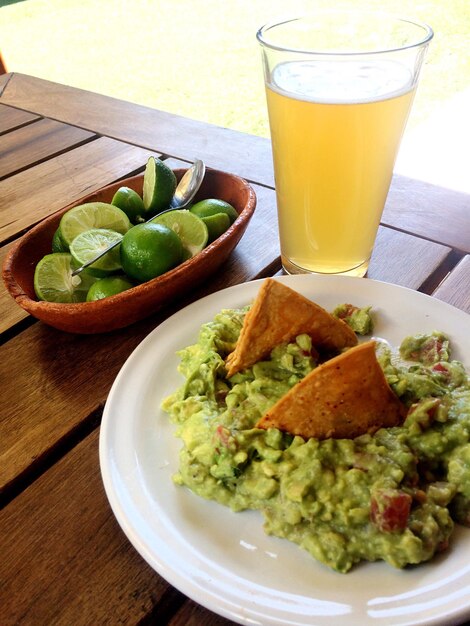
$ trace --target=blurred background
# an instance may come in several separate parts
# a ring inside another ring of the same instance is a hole
[[[8,71],[24,73],[134,102],[230,128],[263,136],[269,135],[259,51],[255,36],[257,29],[266,22],[299,13],[330,7],[332,0],[154,0],[0,0],[0,50]],[[467,51],[470,38],[470,2],[466,0],[339,0],[334,7],[377,9],[418,19],[430,24],[436,32],[426,60],[398,166],[413,175],[420,169],[429,172],[431,166],[442,175],[442,167],[449,169],[449,155],[457,162],[465,156],[459,152],[470,143],[470,133],[467,119],[470,108],[470,56]],[[443,183],[456,188],[464,184],[458,165]]]

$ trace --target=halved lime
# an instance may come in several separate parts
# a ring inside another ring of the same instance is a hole
[[[206,217],[220,213],[225,213],[229,216],[231,224],[238,218],[238,214],[235,208],[229,203],[219,199],[210,198],[208,199],[202,200],[192,206],[189,210],[200,218]]]
[[[78,267],[93,260],[96,256],[103,252],[110,246],[122,240],[123,235],[113,230],[95,228],[83,232],[76,236],[70,245],[70,251]],[[120,254],[119,246],[118,245],[87,268],[91,274],[101,277],[121,269]]]
[[[157,216],[151,220],[151,223],[161,224],[173,230],[180,238],[184,249],[185,254],[184,258],[187,259],[192,257],[198,253],[207,245],[208,239],[208,229],[205,223],[200,218],[186,210],[178,210],[170,211]]]
[[[41,300],[58,303],[69,303],[84,302],[90,287],[97,279],[85,271],[76,276],[72,276],[72,272],[74,268],[72,255],[68,253],[54,253],[45,256],[40,260],[36,267],[34,277],[34,287],[37,297]]]
[[[143,201],[140,195],[134,190],[128,187],[120,187],[113,196],[112,204],[118,207],[126,213],[132,223],[135,224],[146,221],[145,216],[145,209]]]
[[[144,174],[143,187],[143,201],[148,220],[148,218],[168,208],[175,192],[177,182],[174,172],[162,161],[155,157],[149,157]]]
[[[133,287],[134,285],[127,277],[119,276],[110,276],[99,279],[91,286],[88,292],[86,300],[87,302],[99,300],[107,297],[121,293]]]
[[[209,236],[208,242],[210,243],[216,239],[222,234],[229,228],[231,224],[229,216],[225,213],[218,213],[216,214],[201,218],[206,225],[208,230]]]
[[[60,231],[63,242],[69,247],[76,236],[85,231],[96,228],[102,228],[116,231],[123,234],[127,232],[131,226],[128,216],[119,208],[111,204],[99,202],[93,202],[80,205],[69,210],[62,217],[60,223]]]

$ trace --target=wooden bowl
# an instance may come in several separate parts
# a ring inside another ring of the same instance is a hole
[[[110,331],[127,326],[149,315],[168,304],[177,296],[186,293],[213,273],[226,259],[238,243],[246,229],[256,207],[256,195],[251,186],[240,177],[219,171],[208,169],[195,201],[207,198],[218,198],[226,201],[235,207],[239,216],[226,232],[195,256],[162,275],[114,296],[92,302],[67,304],[38,301],[35,295],[33,281],[36,264],[45,255],[51,253],[52,238],[63,214],[72,207],[87,202],[97,201],[110,203],[115,192],[120,186],[127,186],[142,194],[143,174],[119,181],[73,203],[42,221],[25,234],[10,251],[3,264],[3,276],[7,289],[19,306],[38,319],[58,329],[74,333],[92,334]],[[175,169],[175,174],[179,181],[186,169]]]

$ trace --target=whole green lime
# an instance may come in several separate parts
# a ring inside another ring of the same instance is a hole
[[[179,264],[183,258],[183,245],[178,235],[171,229],[166,226],[149,222],[137,225],[130,229],[124,236],[121,243],[120,250],[122,268],[127,275],[141,282],[145,282],[162,274]]]
[[[137,224],[146,221],[145,213],[146,213],[142,197],[134,190],[125,186],[119,188],[114,195],[111,202],[115,206],[116,206],[126,213],[132,223]]]
[[[235,208],[231,204],[219,199],[206,199],[200,201],[192,206],[189,210],[196,215],[201,218],[207,217],[221,213],[227,214],[232,224],[238,217],[238,214]]]
[[[64,243],[61,234],[60,227],[58,227],[55,232],[53,236],[52,243],[52,252],[57,253],[68,252],[69,250],[68,246]]]
[[[96,281],[89,289],[87,294],[86,301],[89,302],[98,300],[121,293],[133,287],[134,283],[126,277],[116,276],[109,276]]]

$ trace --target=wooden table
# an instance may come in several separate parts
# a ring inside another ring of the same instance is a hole
[[[182,306],[212,291],[280,272],[270,141],[20,74],[7,74],[0,81],[0,261],[20,234],[47,215],[109,183],[142,171],[149,154],[161,156],[172,166],[185,166],[198,156],[209,166],[236,173],[251,181],[259,199],[255,215],[237,249],[209,285],[193,292],[166,310],[130,327],[107,335],[78,336],[57,331],[27,316],[0,286],[0,329],[2,336],[0,359],[1,416],[0,425],[0,496],[3,509],[0,515],[0,624],[151,624],[220,626],[229,623],[186,598],[152,570],[129,543],[114,518],[103,490],[98,460],[98,443],[102,410],[112,382],[129,354],[152,329]],[[368,276],[422,291],[470,313],[470,196],[398,176],[393,181]]]

